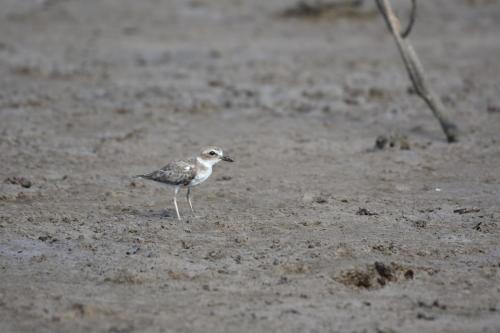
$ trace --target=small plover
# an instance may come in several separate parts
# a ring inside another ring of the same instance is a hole
[[[222,149],[218,147],[208,147],[202,151],[200,155],[195,157],[184,160],[178,160],[169,163],[160,169],[146,174],[134,176],[166,184],[174,187],[174,204],[178,219],[181,220],[176,198],[177,194],[181,187],[187,188],[187,193],[186,197],[192,212],[194,212],[190,197],[191,188],[200,184],[207,180],[212,173],[212,167],[220,161],[234,162],[232,158],[224,154]]]

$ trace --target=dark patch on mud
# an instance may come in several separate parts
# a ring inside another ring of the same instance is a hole
[[[347,286],[368,289],[375,289],[383,287],[389,283],[399,282],[413,279],[415,275],[414,269],[393,262],[387,265],[381,262],[375,262],[374,264],[368,265],[364,268],[360,269],[352,269],[344,271],[338,276],[334,277],[335,280]]]
[[[359,208],[356,213],[356,215],[363,216],[374,216],[379,214],[371,211],[366,208]]]
[[[20,177],[14,176],[12,177],[8,177],[4,182],[8,184],[14,184],[19,185],[25,188],[29,188],[32,186],[32,182],[28,179],[24,177]]]
[[[284,18],[313,19],[325,19],[332,20],[341,18],[355,20],[363,20],[373,18],[377,15],[374,10],[364,10],[363,7],[364,0],[330,1],[316,1],[300,0],[295,4],[281,11],[277,16]]]
[[[403,135],[388,135],[390,136],[383,135],[379,135],[376,139],[375,141],[374,150],[383,150],[387,148],[393,148],[397,147],[402,150],[410,150],[410,144],[407,136]]]

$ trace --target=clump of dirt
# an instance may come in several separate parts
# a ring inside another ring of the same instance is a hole
[[[58,240],[58,239],[53,237],[50,235],[42,235],[44,236],[39,236],[38,239],[43,242],[48,242],[46,243],[52,244],[59,241]]]
[[[360,19],[367,19],[375,16],[376,12],[372,10],[362,10],[364,0],[358,0],[330,2],[314,1],[316,2],[300,0],[295,4],[281,11],[278,16],[285,18],[317,19],[322,18],[334,19],[337,18]]]
[[[356,215],[365,216],[371,216],[378,215],[378,213],[374,212],[371,211],[366,208],[359,208],[357,212],[356,211]]]
[[[338,276],[333,279],[347,286],[368,289],[375,289],[383,287],[388,283],[409,280],[413,279],[415,274],[413,269],[405,267],[404,266],[393,262],[388,265],[381,262],[376,262],[361,269],[351,269],[344,271]]]
[[[14,177],[9,177],[4,181],[5,183],[19,185],[25,188],[29,188],[32,186],[32,182],[28,179],[24,177],[12,176]]]
[[[399,147],[399,149],[404,150],[409,150],[411,149],[409,141],[407,136],[403,135],[399,135],[398,134],[394,135],[390,135],[388,136],[384,135],[380,135],[376,138],[374,148],[374,150],[383,150],[387,148],[392,148]]]

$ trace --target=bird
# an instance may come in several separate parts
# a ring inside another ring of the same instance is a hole
[[[190,196],[192,187],[199,185],[205,181],[211,176],[213,166],[221,161],[230,162],[235,162],[232,158],[224,154],[221,148],[215,146],[211,146],[202,150],[200,154],[197,156],[182,160],[178,160],[170,162],[160,169],[144,174],[134,176],[134,178],[142,178],[148,180],[154,181],[174,187],[174,204],[178,220],[181,220],[177,203],[177,195],[181,188],[187,188],[187,193],[186,197],[192,213],[194,212]]]

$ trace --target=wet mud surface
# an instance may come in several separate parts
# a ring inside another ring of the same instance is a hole
[[[311,11],[287,0],[259,1],[116,1],[28,1],[6,0],[0,3],[0,248],[0,332],[497,332],[500,328],[500,102],[499,59],[500,2],[496,1],[423,1],[412,38],[435,89],[461,130],[460,143],[448,144],[426,105],[414,95],[392,39],[371,3],[359,7],[331,6]],[[221,146],[238,162],[217,165],[210,180],[193,191],[194,217],[182,195],[179,199],[183,221],[176,220],[172,202],[172,189],[130,177],[159,168],[172,159],[188,157],[211,144]],[[397,7],[404,17],[405,6]]]

